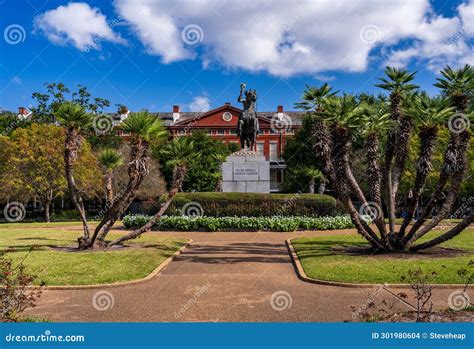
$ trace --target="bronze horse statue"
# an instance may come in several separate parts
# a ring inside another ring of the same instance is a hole
[[[243,103],[243,110],[238,119],[237,133],[240,139],[241,147],[242,149],[255,150],[256,137],[259,132],[259,126],[258,119],[256,111],[256,105],[257,95],[256,90],[249,90],[244,93],[246,86],[243,82],[240,86],[241,87],[240,94],[237,101]]]

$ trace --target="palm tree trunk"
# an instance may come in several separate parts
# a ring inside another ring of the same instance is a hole
[[[121,237],[107,244],[108,246],[112,246],[137,237],[146,232],[150,231],[153,227],[159,220],[166,211],[173,200],[177,192],[179,187],[181,186],[187,171],[187,167],[184,165],[178,166],[177,165],[173,170],[174,175],[173,179],[172,188],[169,192],[166,200],[161,206],[158,212],[143,226],[137,229],[132,232]]]
[[[433,229],[435,227],[451,212],[453,205],[458,197],[461,185],[466,171],[468,167],[467,152],[469,145],[470,136],[469,131],[463,131],[460,135],[458,154],[456,165],[457,164],[454,175],[452,176],[451,185],[449,192],[443,206],[438,214],[430,220],[429,224],[425,225],[422,229],[415,233],[407,242],[407,245],[417,240]]]
[[[450,177],[451,177],[457,166],[457,161],[459,150],[459,134],[455,133],[451,133],[450,139],[444,155],[444,162],[437,183],[433,192],[432,193],[430,198],[418,220],[414,223],[409,232],[404,238],[405,243],[410,240],[426,221],[428,217],[442,193]]]
[[[106,191],[107,203],[108,206],[112,205],[113,201],[114,201],[113,184],[113,175],[112,170],[108,169],[106,173],[105,178]]]
[[[336,127],[333,131],[333,140],[334,144],[333,151],[333,164],[335,172],[335,183],[337,195],[343,203],[348,211],[354,224],[358,230],[372,245],[378,249],[385,249],[377,236],[356,210],[350,198],[349,191],[349,180],[347,174],[347,167],[349,166],[350,142],[350,136],[348,130],[344,128]]]
[[[132,203],[148,169],[147,164],[148,156],[149,143],[141,140],[136,140],[131,143],[130,160],[128,167],[128,172],[129,180],[124,191],[114,199],[112,205],[107,210],[102,220],[95,229],[91,241],[90,247],[92,247],[97,240],[99,240],[98,246],[103,246],[105,238],[112,227],[130,205]]]
[[[369,197],[378,207],[377,216],[374,221],[381,235],[383,241],[388,243],[384,215],[381,198],[381,173],[378,160],[379,146],[379,140],[376,133],[372,133],[367,136],[365,147],[367,152],[367,177],[368,181]]]
[[[460,233],[472,223],[474,222],[474,212],[466,216],[463,220],[450,230],[447,232],[429,241],[411,247],[410,250],[414,252],[429,248],[438,245],[455,237]]]
[[[78,239],[79,248],[84,248],[88,246],[90,242],[90,236],[88,223],[87,221],[85,207],[81,195],[74,178],[74,168],[73,170],[74,163],[77,157],[78,146],[80,141],[80,136],[77,131],[77,130],[71,127],[66,130],[65,147],[64,157],[65,161],[65,167],[66,177],[68,185],[69,193],[74,204],[79,213],[83,226],[83,236]]]
[[[329,131],[323,121],[319,119],[316,119],[313,124],[312,128],[313,134],[313,141],[314,139],[313,147],[316,154],[321,160],[323,164],[323,168],[322,170],[324,174],[329,181],[334,184],[335,182],[335,174],[333,166],[331,160],[331,141]]]
[[[422,129],[420,132],[420,145],[419,156],[416,165],[416,174],[413,192],[413,195],[409,201],[407,207],[407,215],[404,220],[399,231],[399,240],[404,237],[406,228],[411,222],[417,209],[418,203],[427,180],[428,175],[432,167],[432,162],[437,136],[437,127],[428,127]]]
[[[395,234],[395,215],[396,213],[395,198],[393,191],[392,173],[393,169],[393,161],[395,154],[395,149],[397,138],[397,130],[392,129],[389,132],[386,146],[384,167],[385,169],[383,178],[385,186],[385,194],[387,202],[390,235]],[[399,94],[393,93],[390,97],[391,118],[398,124],[402,114],[401,111],[401,98]]]
[[[393,189],[394,200],[396,203],[396,197],[398,193],[399,184],[404,170],[407,156],[409,149],[410,139],[411,133],[413,126],[411,120],[405,116],[401,116],[397,139],[395,151],[395,159],[393,173]]]

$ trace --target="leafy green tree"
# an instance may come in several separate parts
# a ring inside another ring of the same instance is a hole
[[[185,191],[194,191],[198,192],[215,191],[218,186],[221,170],[220,165],[227,155],[231,154],[231,150],[221,141],[215,140],[202,131],[195,131],[191,136],[187,136],[193,144],[194,153],[199,155],[199,157],[191,158],[188,165],[188,170],[180,190]],[[173,170],[172,159],[173,155],[171,153],[161,152],[159,148],[154,154],[157,159],[163,164],[162,169],[163,174],[170,187],[173,180]]]
[[[50,210],[52,202],[57,198],[63,196],[67,190],[67,183],[65,175],[63,152],[64,140],[64,130],[54,125],[34,124],[28,127],[16,129],[9,137],[0,137],[0,157],[4,165],[0,179],[0,186],[3,197],[20,199],[26,201],[32,200],[34,196],[40,199],[44,211],[45,221],[50,222]],[[74,169],[77,176],[79,190],[89,197],[95,197],[100,189],[100,182],[99,178],[100,172],[97,161],[91,151],[90,146],[86,143],[81,147],[78,160],[74,165]]]
[[[47,123],[56,121],[55,115],[62,104],[68,101],[79,105],[85,110],[90,113],[99,113],[104,108],[110,106],[110,102],[106,99],[98,97],[93,98],[85,86],[79,85],[77,91],[71,92],[69,88],[64,84],[60,82],[58,83],[52,82],[54,83],[45,83],[46,93],[36,92],[32,94],[33,99],[36,100],[36,106],[31,108],[33,115],[32,119],[36,122],[45,122]]]
[[[314,141],[312,134],[315,121],[311,115],[306,115],[303,119],[302,126],[293,137],[288,139],[283,156],[283,158],[287,167],[282,185],[282,191],[287,192],[305,192],[307,189],[306,184],[309,180],[307,176],[301,176],[304,174],[296,170],[304,163],[311,164],[311,167],[321,170],[321,163],[313,149]]]

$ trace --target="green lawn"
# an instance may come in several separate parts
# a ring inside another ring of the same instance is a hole
[[[13,248],[14,252],[6,254],[17,261],[23,258],[33,244],[37,246],[24,262],[29,273],[37,275],[36,285],[42,281],[49,285],[80,285],[109,283],[139,279],[145,277],[167,258],[186,243],[185,239],[173,239],[160,237],[158,233],[147,233],[140,238],[126,243],[134,248],[93,252],[68,252],[52,250],[50,246],[75,246],[80,230],[71,230],[71,228],[80,228],[80,223],[71,223],[24,223],[0,224],[0,250]],[[109,237],[121,235],[110,233]]]
[[[434,279],[434,283],[463,283],[457,273],[460,268],[465,268],[470,260],[474,260],[474,228],[465,231],[453,239],[440,246],[450,248],[463,249],[466,253],[457,256],[436,258],[427,256],[403,256],[398,258],[387,256],[358,256],[337,253],[333,251],[333,247],[350,246],[365,246],[366,244],[362,238],[357,235],[313,237],[304,237],[291,240],[305,271],[309,277],[323,280],[359,283],[402,283],[401,276],[406,274],[408,270],[419,267],[428,272],[434,272],[438,274]],[[428,233],[424,240],[431,238],[436,235],[440,234],[440,231]]]

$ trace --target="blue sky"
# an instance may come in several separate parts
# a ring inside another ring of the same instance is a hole
[[[200,0],[190,1],[138,0],[94,1],[0,0],[2,36],[0,40],[0,107],[9,110],[31,105],[33,91],[43,91],[45,82],[62,82],[71,88],[78,84],[86,85],[97,96],[108,98],[112,104],[121,103],[133,110],[170,111],[173,104],[180,104],[183,110],[217,107],[228,101],[235,105],[240,82],[245,82],[259,93],[258,110],[271,112],[281,103],[288,111],[297,102],[306,84],[320,84],[327,81],[337,89],[346,92],[380,92],[373,85],[387,63],[419,71],[416,82],[431,93],[437,92],[432,86],[438,69],[447,63],[454,65],[473,64],[474,0],[454,1],[401,0],[397,1],[296,1],[290,6],[284,1],[226,1]]]

